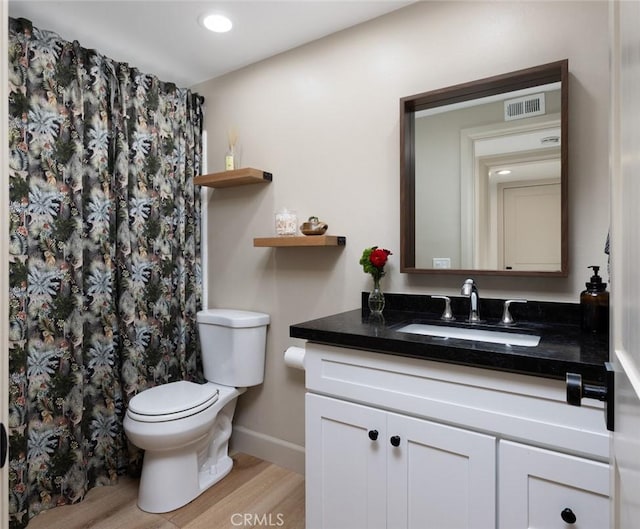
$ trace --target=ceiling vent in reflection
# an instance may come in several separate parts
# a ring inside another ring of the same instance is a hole
[[[529,95],[505,101],[504,104],[504,117],[505,121],[525,118],[545,114],[545,100],[544,93],[537,94]]]

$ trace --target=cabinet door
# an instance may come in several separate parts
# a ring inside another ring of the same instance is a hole
[[[590,460],[502,440],[499,447],[499,527],[511,529],[566,529],[573,527],[584,529],[601,529],[609,527],[609,465]]]
[[[384,441],[386,437],[386,413],[372,408],[312,394],[306,394],[306,527],[310,529],[369,529],[386,527],[386,460],[387,446]]]
[[[495,529],[495,515],[496,474],[495,465],[496,441],[494,437],[436,423],[390,413],[387,419],[387,447],[391,450],[388,459],[388,528],[397,529]],[[393,440],[400,445],[396,447],[391,446],[389,439],[394,436],[400,437]]]

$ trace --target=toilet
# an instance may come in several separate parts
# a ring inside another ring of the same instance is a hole
[[[167,512],[187,504],[228,474],[234,464],[228,454],[228,445],[237,398],[246,388],[263,383],[266,342],[266,330],[270,316],[264,313],[229,309],[207,309],[196,314],[201,347],[205,384],[182,381],[171,382],[142,391],[131,399],[124,420],[124,430],[129,440],[138,447],[145,450],[138,496],[138,505],[142,510],[153,513]]]

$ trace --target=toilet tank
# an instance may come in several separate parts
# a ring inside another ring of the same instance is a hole
[[[266,342],[266,330],[270,320],[269,315],[264,313],[231,309],[207,309],[197,313],[197,319],[201,348],[203,370],[205,379],[211,382],[233,387],[246,387],[261,384],[264,378],[264,373]]]

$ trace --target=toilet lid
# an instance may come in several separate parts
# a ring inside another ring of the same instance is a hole
[[[214,384],[198,384],[186,381],[178,381],[161,385],[145,390],[133,397],[129,403],[129,410],[139,415],[152,416],[168,416],[167,420],[176,419],[175,415],[183,416],[190,415],[208,407],[218,400],[219,390]]]

